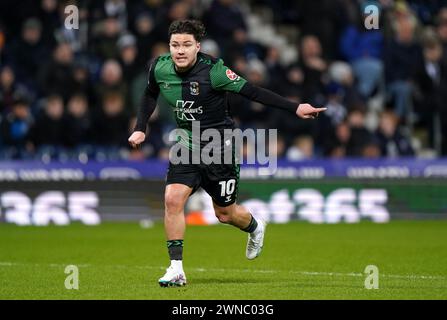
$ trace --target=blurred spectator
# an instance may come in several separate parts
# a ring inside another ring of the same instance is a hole
[[[380,147],[380,152],[382,156],[394,158],[400,156],[414,156],[414,151],[411,145],[411,141],[398,128],[399,120],[395,113],[391,111],[385,111],[381,113],[379,127],[376,133]]]
[[[261,60],[257,59],[249,59],[247,65],[246,74],[247,80],[256,85],[263,86],[267,83],[268,83],[268,75],[267,70],[265,65]]]
[[[175,0],[167,3],[165,8],[164,6],[165,14],[160,14],[153,32],[157,40],[158,41],[168,43],[169,41],[168,32],[169,26],[173,21],[178,20],[182,20],[190,18],[191,8],[191,4],[186,1],[179,0]]]
[[[281,135],[278,135],[276,140],[269,140],[266,136],[266,140],[268,140],[265,147],[269,149],[265,151],[267,155],[268,153],[269,157],[276,157],[276,159],[281,159],[285,157],[286,153],[286,143],[284,139]],[[257,154],[260,150],[256,150]]]
[[[347,26],[342,33],[340,40],[340,51],[342,55],[352,66],[355,78],[357,79],[357,88],[364,98],[368,98],[378,92],[383,90],[384,83],[383,64],[382,59],[384,38],[382,32],[374,29],[368,31],[364,26],[364,21],[365,17],[358,12],[355,22]]]
[[[292,144],[295,137],[302,135],[312,135],[315,128],[316,122],[305,121],[294,116],[290,113],[282,110],[270,108],[271,121],[267,121],[269,127],[274,128],[278,128],[279,133],[283,136],[286,143],[288,145]],[[278,88],[278,92],[288,99],[297,103],[297,105],[302,102],[304,76],[302,71],[298,65],[295,64],[286,70],[285,78],[277,83]]]
[[[407,0],[408,4],[412,9],[418,17],[418,18],[423,24],[427,24],[431,23],[434,19],[435,16],[439,9],[439,7],[445,5],[445,1],[425,1],[411,0]]]
[[[121,65],[123,72],[123,80],[127,83],[131,83],[135,77],[138,73],[141,67],[138,63],[137,58],[138,50],[136,44],[136,39],[133,35],[128,33],[121,36],[117,42],[117,46],[119,50],[119,61]]]
[[[323,152],[324,156],[327,156],[333,158],[342,158],[347,156],[347,152],[348,144],[351,138],[351,128],[347,122],[340,122],[335,128],[332,134],[327,136],[325,140],[323,145],[324,147]]]
[[[310,136],[300,136],[295,138],[291,147],[287,151],[286,156],[287,160],[292,161],[298,161],[306,159],[310,159],[314,157],[313,147],[314,149],[313,138]]]
[[[272,12],[275,24],[296,24],[298,20],[298,10],[296,0],[283,0],[279,1],[273,0],[257,0],[256,3],[260,3],[270,8]]]
[[[138,63],[143,65],[147,63],[150,57],[151,50],[153,46],[157,40],[153,32],[154,22],[152,17],[149,13],[143,12],[136,17],[135,24],[135,33],[137,40]]]
[[[11,66],[5,64],[0,70],[0,115],[8,113],[11,111],[11,107],[14,102],[18,96],[29,96],[29,92],[23,85],[16,81],[15,74]]]
[[[414,71],[414,67],[420,59],[421,53],[421,48],[415,38],[416,19],[410,12],[405,9],[400,9],[396,16],[394,23],[394,27],[395,35],[393,39],[386,44],[384,53],[385,57],[385,74],[388,87],[387,89],[391,99],[395,102],[395,111],[399,118],[405,121],[412,121],[407,117],[411,116],[412,108],[411,94],[412,94],[411,82]]]
[[[91,7],[91,14],[94,19],[97,20],[107,19],[112,17],[116,21],[118,25],[117,27],[121,30],[125,30],[127,27],[127,8],[126,1],[122,0],[105,0],[101,1],[96,1],[92,2]]]
[[[274,46],[271,46],[267,48],[265,59],[266,66],[269,76],[269,83],[268,87],[272,89],[272,90],[281,94],[285,94],[281,90],[284,84],[284,75],[286,72],[286,68],[281,64],[280,59],[280,49]],[[301,70],[297,70],[299,75],[294,74],[286,77],[290,85],[289,90],[283,90],[290,93],[293,92],[293,95],[297,95],[301,96],[301,91],[299,94],[295,94],[297,90],[293,88],[296,84],[299,88],[301,86],[303,79],[303,75]]]
[[[337,83],[333,82],[327,86],[327,102],[325,106],[328,109],[320,116],[322,121],[321,126],[329,127],[335,127],[345,119],[347,115],[347,109],[343,102],[344,94],[345,93],[342,86]],[[329,121],[324,121],[327,117]]]
[[[45,147],[49,146],[62,147],[65,143],[66,134],[70,134],[66,130],[64,122],[64,105],[62,97],[58,95],[50,95],[45,99],[43,107],[38,114],[34,125],[31,131],[31,139],[35,147]]]
[[[442,45],[442,61],[441,65],[446,67],[447,63],[447,7],[442,7],[439,11],[435,20],[436,30]],[[440,137],[441,135],[441,154],[445,156],[447,153],[447,109],[443,102],[440,112],[439,116],[441,128]],[[443,97],[441,101],[446,101],[447,97]],[[442,90],[443,94],[446,94],[447,90]]]
[[[242,13],[235,0],[214,0],[208,10],[204,14],[203,20],[207,29],[207,34],[218,43],[220,47],[226,50],[233,36],[235,31],[239,29],[244,30],[248,30]]]
[[[335,132],[338,125],[344,122],[348,112],[346,107],[343,102],[345,93],[342,86],[335,82],[330,82],[326,88],[327,101],[324,106],[328,109],[320,115],[316,124],[316,129],[315,140],[316,144],[323,147],[323,153],[328,154],[329,150],[326,144],[331,145],[331,141],[335,139]]]
[[[5,39],[5,34],[0,20],[0,65],[4,63],[5,61]]]
[[[55,94],[60,95],[65,101],[71,95],[75,88],[75,81],[73,77],[74,58],[72,50],[69,44],[60,42],[54,50],[52,58],[49,63],[42,68],[39,77],[39,81],[44,95]]]
[[[381,154],[381,152],[380,147],[377,141],[373,140],[370,140],[366,142],[362,149],[361,154],[360,156],[364,158],[380,158]]]
[[[201,41],[201,52],[213,56],[211,57],[220,58],[221,56],[221,54],[220,49],[217,43],[212,39],[207,38]]]
[[[436,18],[435,22],[436,26],[436,30],[440,40],[443,47],[443,62],[447,64],[447,7],[445,7],[440,9]]]
[[[354,109],[355,110],[350,111],[347,117],[347,120],[350,127],[350,137],[348,143],[346,147],[346,155],[353,157],[361,157],[365,148],[375,143],[374,137],[372,133],[366,128],[365,123],[365,115],[363,111]]]
[[[428,144],[430,148],[435,148],[435,118],[440,116],[444,109],[446,109],[445,104],[447,85],[447,64],[442,59],[443,49],[440,40],[432,29],[426,29],[422,39],[423,51],[423,55],[415,67],[415,74],[414,79],[415,89],[413,92],[415,111],[417,117],[415,125],[423,128],[427,131],[429,139]]]
[[[447,156],[447,111],[445,107],[441,110],[439,117],[441,130],[440,135],[441,149],[440,156]]]
[[[339,0],[321,0],[319,1],[295,0],[292,5],[296,10],[298,14],[298,25],[303,35],[313,35],[319,39],[320,43],[324,50],[324,55],[325,59],[334,59],[338,50],[337,49],[337,41],[347,19],[345,9],[346,5]]]
[[[101,60],[114,59],[118,58],[118,49],[116,45],[120,35],[123,30],[118,19],[114,16],[110,16],[96,24],[94,32],[94,38],[93,45],[95,49],[95,53]]]
[[[335,61],[330,64],[328,71],[329,79],[334,82],[341,87],[342,91],[342,102],[346,107],[348,111],[355,107],[364,102],[364,100],[355,85],[355,79],[353,74],[352,67],[347,63],[340,61]]]
[[[3,119],[0,124],[1,130],[0,144],[3,144],[6,149],[1,152],[6,154],[13,159],[22,158],[27,151],[31,151],[31,147],[29,143],[30,131],[33,124],[33,119],[30,110],[29,102],[22,98],[18,98],[12,103],[11,110]]]
[[[104,102],[104,97],[107,93],[114,92],[119,92],[120,96],[126,98],[127,96],[127,87],[123,79],[122,69],[119,63],[115,60],[107,60],[103,65],[101,69],[100,81],[96,85],[95,89],[97,102],[100,104]]]
[[[92,130],[92,137],[97,145],[117,147],[122,146],[127,146],[127,139],[129,127],[129,119],[124,110],[124,98],[120,92],[108,92],[103,96],[101,109],[93,115]]]
[[[30,85],[35,85],[36,77],[41,66],[47,61],[49,54],[49,49],[42,40],[42,23],[36,18],[28,18],[23,24],[21,36],[11,47],[10,57],[13,62],[16,69],[18,78]]]
[[[13,71],[10,66],[4,66],[0,71],[0,114],[5,114],[9,112],[12,105],[14,101],[14,92],[15,90],[14,85],[15,79],[15,75]]]
[[[169,46],[167,42],[156,42],[152,48],[151,54],[151,58],[154,59],[159,56],[161,55],[169,52]],[[149,68],[149,65],[148,66]]]
[[[58,0],[41,0],[40,3],[39,14],[39,18],[42,23],[42,36],[44,43],[52,48],[55,46],[56,42],[54,35],[55,31],[61,27],[61,22],[59,10],[58,5]]]
[[[93,84],[92,84],[88,57],[82,56],[75,60],[73,67],[73,79],[74,81],[73,92],[82,92],[88,98],[89,104],[94,104],[94,99]]]
[[[323,76],[327,69],[327,63],[322,56],[322,50],[320,42],[318,38],[312,35],[307,35],[302,38],[300,44],[300,67],[303,71],[304,75],[303,90],[303,100],[317,105],[322,104],[323,100],[321,93],[323,90]]]
[[[118,20],[123,30],[127,28],[127,8],[126,1],[124,0],[105,0],[104,3],[104,9],[105,13],[108,17],[113,16],[117,17]]]
[[[240,55],[238,55],[233,62],[233,68],[235,72],[244,76],[247,74],[248,64],[248,62],[244,56]]]
[[[146,14],[150,15],[153,25],[155,25],[157,18],[161,17],[164,6],[164,0],[145,0],[143,1],[128,1],[129,21],[136,21],[141,14]],[[129,25],[131,31],[136,33],[136,29],[132,29],[132,25]]]
[[[226,53],[225,61],[231,66],[236,56],[240,55],[244,56],[247,60],[256,59],[263,60],[265,55],[265,48],[261,45],[250,40],[246,30],[242,28],[236,28],[233,32],[231,39],[226,46]]]
[[[279,73],[281,67],[279,66],[276,67],[277,73],[271,72],[273,73],[272,78],[270,82],[272,87],[276,89],[278,93],[285,96],[294,97],[301,101],[301,98],[303,94],[303,90],[304,76],[302,69],[296,63],[285,70],[283,73]]]
[[[78,93],[73,95],[68,101],[67,108],[67,113],[65,119],[66,141],[66,145],[71,148],[83,145],[89,143],[91,140],[90,134],[91,126],[91,122],[89,110],[87,97],[82,93]]]

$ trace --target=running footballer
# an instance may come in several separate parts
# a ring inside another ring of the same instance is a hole
[[[194,120],[200,124],[200,130],[212,128],[220,131],[233,128],[234,124],[227,109],[225,97],[228,91],[243,95],[249,99],[263,104],[287,110],[304,119],[314,118],[326,108],[315,108],[308,104],[298,104],[290,101],[268,90],[252,85],[227,67],[223,61],[200,52],[200,42],[205,33],[204,24],[195,20],[173,21],[169,29],[169,43],[170,53],[158,57],[150,64],[148,82],[137,118],[137,124],[128,141],[134,148],[145,141],[148,120],[156,107],[157,98],[161,94],[173,109],[178,127],[190,133]],[[255,259],[262,252],[266,223],[260,219],[255,219],[246,208],[236,203],[239,180],[239,165],[235,163],[174,163],[170,161],[166,179],[164,220],[168,251],[171,262],[164,276],[158,280],[161,287],[186,285],[186,279],[182,263],[185,228],[184,207],[189,196],[201,187],[211,196],[216,216],[220,222],[232,225],[248,233],[248,241],[246,247],[246,258]],[[191,153],[201,146],[202,142],[196,143],[187,137],[180,139],[179,143]]]

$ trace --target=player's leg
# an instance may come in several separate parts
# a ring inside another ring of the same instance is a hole
[[[186,284],[186,277],[183,268],[183,242],[185,231],[185,227],[184,206],[189,196],[197,189],[200,184],[200,174],[196,165],[186,164],[179,164],[175,165],[170,163],[167,175],[165,194],[165,218],[164,216],[166,238],[168,251],[171,263],[165,275],[159,279],[159,284],[164,287],[169,286],[177,286]]]
[[[185,231],[185,224],[184,207],[188,198],[192,192],[193,188],[186,185],[177,183],[173,183],[166,186],[165,191],[165,210],[164,223],[167,240],[183,239]]]
[[[255,219],[249,211],[243,206],[234,203],[227,206],[222,206],[213,201],[214,210],[217,218],[222,223],[230,224],[249,234],[246,249],[246,257],[251,260],[259,256],[262,250],[266,226],[266,222],[261,219]]]
[[[244,207],[235,203],[227,206],[219,206],[214,200],[213,205],[215,214],[218,219],[221,223],[229,224],[242,229],[246,229],[250,224],[252,220],[252,216],[248,210]]]
[[[168,251],[171,263],[163,277],[159,279],[159,284],[164,287],[171,286],[181,286],[186,284],[186,277],[184,272],[182,263],[183,257],[183,242],[185,231],[185,226],[184,207],[189,196],[192,192],[193,188],[183,184],[177,183],[168,184],[165,189],[165,211],[164,222]]]
[[[205,168],[202,177],[202,188],[212,197],[215,214],[221,223],[227,223],[237,227],[249,234],[247,245],[246,255],[248,259],[254,259],[259,255],[262,249],[266,223],[259,219],[255,219],[247,209],[243,206],[236,204],[239,181],[239,164],[211,164]]]

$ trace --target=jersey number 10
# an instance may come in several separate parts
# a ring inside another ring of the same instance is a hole
[[[220,181],[219,183],[221,186],[221,196],[225,197],[224,196],[233,194],[233,193],[235,189],[236,181],[235,179],[231,179],[227,181]]]

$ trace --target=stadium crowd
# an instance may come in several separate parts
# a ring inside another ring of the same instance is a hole
[[[135,117],[146,82],[148,60],[169,51],[167,29],[173,20],[191,18],[202,19],[207,29],[207,36],[202,43],[203,51],[217,57],[222,57],[228,66],[253,83],[270,89],[297,102],[307,102],[317,106],[325,106],[329,109],[315,121],[300,120],[285,112],[249,101],[236,94],[228,94],[228,102],[233,117],[240,128],[278,128],[279,136],[276,151],[279,157],[293,161],[316,157],[364,157],[447,156],[447,70],[447,1],[352,0],[267,0],[242,2],[250,8],[270,7],[274,25],[297,30],[298,35],[292,44],[298,53],[296,61],[286,64],[281,62],[281,51],[276,47],[259,43],[250,38],[250,27],[247,21],[249,12],[237,0],[110,0],[92,1],[22,0],[1,0],[0,7],[0,159],[87,160],[167,158],[169,142],[167,138],[175,123],[172,113],[162,100],[150,120],[149,138],[142,148],[133,150],[128,146],[127,139],[134,126]],[[375,3],[380,9],[379,29],[365,29],[364,5]],[[75,4],[79,9],[79,29],[65,29],[65,6]]]

